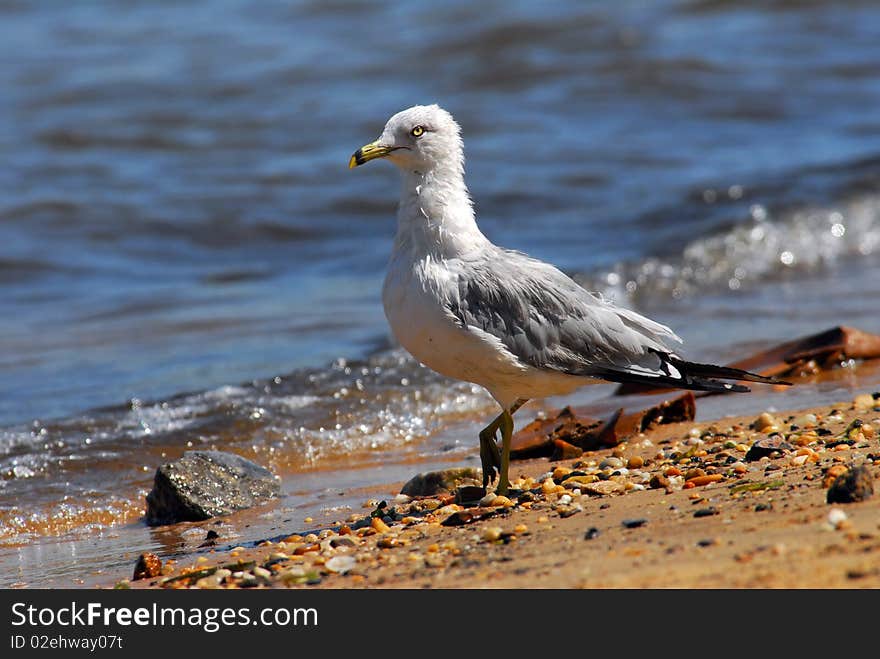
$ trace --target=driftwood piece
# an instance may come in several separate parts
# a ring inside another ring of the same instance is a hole
[[[606,419],[599,419],[568,407],[547,418],[535,420],[513,435],[511,455],[512,459],[524,459],[549,456],[558,459],[572,456],[570,447],[575,447],[581,451],[587,451],[615,445],[626,438],[660,424],[694,420],[697,402],[690,391],[676,398],[645,408],[628,411],[621,407]]]

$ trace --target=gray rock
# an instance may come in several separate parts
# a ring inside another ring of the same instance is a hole
[[[433,496],[439,494],[452,494],[459,486],[466,485],[481,486],[481,474],[479,470],[469,467],[467,468],[455,468],[438,471],[417,474],[406,483],[401,490],[401,494],[409,496]]]
[[[184,521],[198,521],[248,508],[280,494],[280,481],[268,470],[238,455],[217,451],[187,451],[179,460],[160,466],[156,471],[153,489],[147,496],[146,522],[150,525],[169,524]]]
[[[853,467],[836,478],[827,491],[826,499],[828,503],[849,503],[862,501],[867,499],[873,495],[873,477],[870,469],[866,465]]]

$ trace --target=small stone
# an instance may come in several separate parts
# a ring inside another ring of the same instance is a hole
[[[824,472],[823,485],[826,489],[830,487],[835,480],[841,475],[847,472],[848,468],[842,464],[836,464],[831,466]]]
[[[252,571],[254,575],[260,578],[268,580],[270,578],[272,573],[267,569],[260,566],[255,566]]]
[[[638,469],[644,466],[644,459],[639,456],[633,456],[628,459],[627,464],[628,468],[633,469]]]
[[[772,504],[766,503],[760,503],[755,506],[755,511],[758,512],[767,511],[772,510]]]
[[[578,513],[583,511],[583,506],[577,505],[557,506],[556,511],[560,516],[562,518],[566,518],[574,515]]]
[[[835,529],[841,528],[849,518],[843,510],[836,508],[832,508],[828,514],[828,523]]]
[[[649,486],[654,489],[670,489],[670,483],[669,479],[665,476],[661,474],[654,474],[651,478],[649,482]]]
[[[142,553],[138,559],[135,566],[132,581],[157,577],[162,574],[162,562],[156,554],[152,553]]]
[[[601,469],[609,468],[613,469],[617,469],[624,466],[623,459],[615,456],[609,456],[600,462],[599,467]]]
[[[567,489],[575,489],[595,482],[599,480],[597,476],[593,475],[575,475],[566,479],[562,482],[562,486]]]
[[[703,508],[696,511],[693,516],[696,518],[699,518],[717,515],[721,512],[717,508],[713,507],[709,507],[707,508]]]
[[[477,503],[487,494],[485,488],[478,486],[467,485],[458,487],[455,492],[455,503],[461,505],[465,505]]]
[[[605,496],[625,492],[625,485],[616,481],[608,480],[584,485],[582,490],[588,494],[596,496]]]
[[[401,488],[401,494],[409,496],[435,496],[439,494],[453,494],[458,487],[464,485],[479,486],[481,481],[480,471],[474,468],[456,468],[418,474],[412,478]]]
[[[809,413],[798,416],[791,422],[799,428],[812,428],[816,426],[818,421],[816,415],[811,413]]]
[[[649,520],[642,518],[636,519],[626,519],[622,521],[622,524],[625,528],[632,529],[641,527],[647,524]]]
[[[853,403],[855,409],[863,411],[866,410],[870,410],[874,408],[875,404],[880,401],[876,401],[871,394],[862,394],[855,397]]]
[[[689,481],[695,478],[701,477],[706,475],[706,473],[703,469],[699,468],[693,468],[686,471],[684,475],[685,481]]]
[[[330,545],[335,548],[342,547],[354,547],[358,545],[358,541],[350,535],[341,536],[330,538]]]
[[[260,585],[260,581],[257,576],[251,573],[245,572],[241,577],[238,583],[239,586],[243,588],[249,588],[256,587]]]
[[[492,542],[496,541],[500,539],[503,531],[501,527],[493,526],[485,528],[482,535],[482,539],[487,542]]]
[[[587,540],[591,540],[596,538],[600,536],[600,531],[595,527],[590,527],[586,532],[584,538]]]
[[[560,483],[575,470],[569,468],[560,466],[555,468],[552,473],[552,479],[556,482]]]
[[[216,589],[220,588],[221,583],[221,579],[217,578],[216,574],[212,574],[201,578],[197,580],[194,584],[196,588],[203,589]]]
[[[502,495],[496,496],[491,505],[493,507],[511,507],[515,505],[513,501],[507,497]]]
[[[767,412],[765,412],[760,415],[752,422],[751,427],[760,432],[764,432],[772,426],[776,426],[777,422],[773,416]]]
[[[390,527],[379,517],[374,517],[371,521],[371,527],[378,533],[386,533],[390,531]]]
[[[498,496],[494,492],[490,492],[478,501],[478,505],[482,507],[490,507],[494,505],[495,500]]]
[[[355,557],[350,555],[340,555],[338,556],[334,556],[328,560],[326,562],[324,566],[327,570],[340,574],[344,574],[353,569],[356,565],[357,561]]]
[[[837,477],[828,489],[826,498],[828,503],[851,503],[866,500],[873,494],[873,475],[867,466],[863,465],[858,467],[853,467]]]
[[[528,532],[528,527],[524,524],[519,524],[514,527],[514,533],[520,535],[524,534]]]

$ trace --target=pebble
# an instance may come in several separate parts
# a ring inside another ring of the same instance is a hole
[[[199,579],[194,584],[196,588],[203,589],[216,589],[220,588],[221,584],[221,579],[217,578],[216,573]]]
[[[555,481],[560,482],[562,481],[575,470],[569,468],[560,466],[555,468],[551,474],[551,478]]]
[[[542,491],[545,495],[555,493],[557,487],[556,483],[551,478],[547,478],[549,479],[544,480],[541,487]]]
[[[494,493],[488,493],[478,501],[478,505],[482,507],[490,507],[494,505],[495,499],[499,496]]]
[[[324,567],[328,570],[340,574],[344,574],[353,569],[356,565],[357,561],[355,557],[350,555],[340,555],[338,556],[334,556],[328,560],[326,562]]]
[[[281,552],[274,552],[269,555],[269,559],[272,560],[284,560],[290,557],[286,554]]]
[[[390,527],[379,517],[374,517],[371,521],[371,527],[378,533],[385,533],[390,531]]]
[[[767,412],[761,414],[752,422],[751,427],[760,432],[771,432],[771,429],[778,430],[776,419],[772,415]]]
[[[482,535],[482,539],[487,542],[492,542],[496,541],[500,539],[503,532],[502,528],[495,526],[484,528]]]
[[[332,538],[330,541],[331,546],[335,548],[342,547],[354,547],[358,545],[358,541],[350,535],[345,535]]]
[[[132,580],[137,580],[157,577],[161,575],[162,571],[162,561],[155,553],[145,553],[140,555],[136,564]]]
[[[643,526],[647,524],[648,520],[643,518],[637,519],[627,519],[622,521],[622,525],[626,528],[630,529],[634,528],[638,528]]]
[[[516,504],[512,500],[507,497],[502,495],[497,495],[492,503],[492,507],[512,507]]]
[[[579,475],[570,477],[563,481],[562,486],[567,489],[573,489],[598,481],[598,477],[594,475]]]
[[[584,538],[587,540],[591,540],[596,538],[600,536],[600,531],[595,527],[590,527],[586,532]]]
[[[800,428],[811,428],[816,426],[818,421],[816,415],[811,413],[807,413],[797,417],[791,422]]]
[[[638,469],[644,466],[644,459],[639,456],[633,456],[628,459],[627,463],[627,467],[631,469]]]
[[[267,580],[271,577],[272,573],[267,569],[260,566],[255,566],[252,571],[254,575],[260,578],[267,579]]]
[[[583,511],[583,507],[578,504],[573,505],[565,506],[560,506],[556,508],[556,512],[560,515],[561,518],[566,518],[574,515],[578,513]]]
[[[665,476],[661,474],[654,474],[651,478],[649,484],[650,487],[656,489],[667,489],[670,487],[670,483],[669,479]]]
[[[618,457],[613,456],[609,456],[603,460],[599,463],[599,469],[609,468],[616,469],[622,467],[624,463],[622,459]]]
[[[249,588],[258,586],[260,583],[259,579],[254,574],[250,573],[244,573],[239,580],[238,585],[243,588]]]
[[[522,535],[528,532],[528,527],[524,524],[519,524],[514,527],[514,533]]]
[[[567,494],[563,494],[563,495],[559,497],[558,503],[561,505],[566,505],[570,504],[572,500],[571,496]]]
[[[583,486],[582,490],[588,494],[598,496],[604,496],[618,493],[622,493],[626,490],[624,484],[614,481],[608,480],[610,481],[603,481],[587,484]]]
[[[711,483],[717,482],[723,479],[723,474],[711,474],[707,475],[705,474],[703,475],[694,477],[687,480],[686,482],[694,485],[695,486],[702,486],[707,485]]]
[[[832,527],[836,529],[841,527],[847,520],[848,516],[843,510],[836,508],[832,508],[828,514],[828,522]]]
[[[876,401],[871,394],[862,394],[855,397],[853,403],[855,410],[872,410],[876,404],[880,403],[880,399]]]
[[[713,507],[696,510],[693,516],[696,518],[699,518],[717,515],[721,512],[717,508]]]

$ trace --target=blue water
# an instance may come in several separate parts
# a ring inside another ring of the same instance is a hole
[[[437,102],[453,113],[464,130],[469,184],[483,231],[494,241],[555,263],[585,284],[675,327],[693,357],[728,358],[748,349],[842,323],[880,332],[880,64],[880,6],[871,2],[737,2],[722,0],[631,2],[430,2],[286,1],[140,2],[113,0],[65,3],[0,0],[0,484],[0,527],[46,516],[61,493],[91,497],[79,506],[106,506],[107,491],[134,502],[148,486],[155,460],[191,441],[275,451],[272,460],[287,466],[318,462],[330,446],[343,453],[430,437],[454,414],[486,414],[488,402],[478,391],[433,378],[393,350],[378,297],[393,232],[398,179],[387,162],[348,171],[350,153],[377,136],[389,115],[413,104]],[[2,498],[30,503],[3,507]]]

